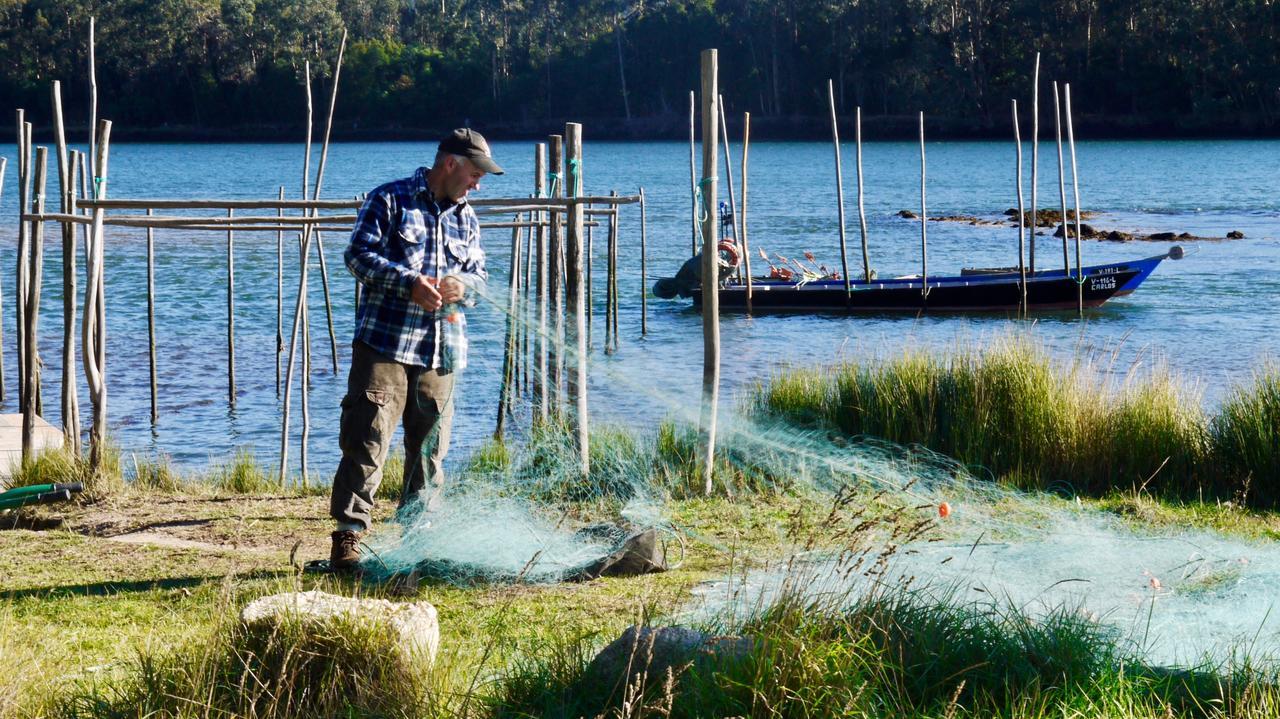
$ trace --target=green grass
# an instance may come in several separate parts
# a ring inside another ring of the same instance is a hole
[[[109,717],[237,715],[261,718],[363,716],[396,717],[422,716],[427,705],[430,668],[424,662],[395,653],[395,631],[387,625],[340,618],[323,622],[283,621],[272,631],[252,630],[237,619],[234,601],[223,601],[224,612],[203,635],[178,651],[145,651],[130,659],[110,684],[88,683],[48,701],[47,709],[49,717]]]
[[[258,463],[251,448],[238,449],[230,460],[220,465],[216,465],[209,473],[205,483],[216,491],[234,494],[265,494],[279,492],[281,488],[277,476]]]
[[[1236,388],[1209,425],[1214,459],[1225,473],[1244,478],[1242,492],[1251,496],[1261,495],[1261,501],[1274,503],[1280,488],[1280,367],[1268,365],[1256,376],[1252,385]]]
[[[996,611],[945,597],[891,588],[850,603],[815,604],[796,596],[786,597],[757,616],[735,625],[706,627],[709,636],[728,635],[751,638],[747,653],[690,652],[655,657],[674,671],[647,673],[650,652],[642,643],[630,654],[631,674],[607,677],[589,665],[594,645],[589,639],[567,640],[537,658],[516,665],[500,683],[490,706],[501,717],[567,717],[590,716],[666,717],[740,716],[745,717],[1059,717],[1264,716],[1280,702],[1274,675],[1247,668],[1225,671],[1211,667],[1175,672],[1148,667],[1118,651],[1111,631],[1071,611],[1057,611],[1037,620],[1011,608]]]
[[[133,487],[160,493],[180,493],[186,486],[184,480],[173,466],[166,455],[159,455],[153,459],[145,458],[140,459],[136,454],[131,454],[132,473],[129,479]]]
[[[94,473],[87,456],[78,457],[68,450],[62,448],[47,450],[38,453],[32,458],[24,459],[0,485],[14,487],[56,483],[82,483],[85,489],[79,498],[91,500],[109,496],[120,491],[124,485],[120,451],[113,445],[108,444],[103,454],[103,464],[100,471]]]
[[[667,574],[553,586],[425,584],[418,596],[437,605],[443,634],[437,664],[407,674],[385,659],[386,636],[375,629],[335,626],[318,633],[285,633],[264,644],[247,638],[234,619],[243,603],[266,594],[303,588],[404,601],[392,587],[295,574],[287,561],[300,542],[299,560],[324,555],[330,523],[320,490],[282,491],[246,450],[204,478],[180,478],[163,459],[131,461],[131,482],[96,504],[67,508],[66,529],[0,531],[0,652],[12,672],[0,674],[0,717],[248,716],[267,717],[581,717],[793,716],[931,717],[1238,717],[1273,716],[1280,705],[1273,668],[1202,668],[1177,672],[1148,667],[1121,652],[1110,631],[1070,611],[1035,620],[1012,609],[992,611],[943,596],[884,591],[854,602],[806,603],[793,596],[747,620],[723,619],[703,627],[712,633],[751,636],[753,651],[730,662],[697,660],[685,670],[626,684],[585,671],[595,653],[633,622],[659,624],[688,601],[689,586],[816,548],[837,551],[902,543],[919,512],[865,488],[822,498],[800,454],[857,445],[825,430],[794,452],[769,443],[775,438],[728,430],[717,451],[717,493],[704,498],[696,431],[666,422],[647,435],[601,425],[592,430],[592,474],[578,477],[566,428],[544,425],[522,445],[491,443],[475,452],[454,481],[503,481],[505,490],[561,506],[577,521],[608,518],[638,486],[667,498],[667,515],[687,539],[683,567]],[[1052,391],[1054,373],[1020,365],[1014,356],[948,383],[948,365],[921,361],[895,386],[899,402],[923,408],[951,402],[1005,415],[977,414],[995,430],[1019,416],[989,399],[997,387]],[[1149,529],[1195,527],[1256,537],[1280,538],[1277,515],[1225,501],[1178,500],[1157,492],[1155,479],[1142,490],[1129,488],[1084,501]],[[1116,390],[1118,412],[1151,433],[1125,436],[1130,445],[1153,445],[1187,431],[1176,397],[1134,381]],[[120,544],[97,535],[101,511],[124,513],[123,526],[191,525],[198,541],[249,541],[252,546],[209,549]],[[958,427],[963,410],[896,420],[894,431],[951,436],[967,447],[1055,447],[1035,432],[996,441]],[[854,390],[839,390],[822,371],[790,374],[774,385],[799,411],[825,408]],[[1023,411],[1042,411],[1040,427],[1061,428],[1064,417],[1033,401]],[[1211,593],[1233,577],[1210,574],[1188,591]],[[1050,513],[1068,500],[1034,496],[1025,501]],[[379,494],[379,522],[392,510],[397,490]],[[393,488],[403,470],[389,465],[384,488]],[[815,410],[806,421],[829,422]]]
[[[751,402],[754,410],[796,424],[834,429],[850,437],[875,437],[906,446],[919,445],[957,460],[979,476],[988,475],[1023,489],[1051,490],[1098,496],[1117,490],[1140,489],[1183,500],[1234,499],[1262,507],[1274,507],[1280,498],[1274,487],[1280,476],[1280,373],[1270,368],[1250,386],[1236,389],[1222,409],[1210,417],[1203,412],[1198,394],[1160,366],[1115,380],[1079,362],[1060,366],[1027,341],[1012,338],[981,350],[961,350],[946,356],[912,353],[876,362],[850,362],[829,368],[790,370],[759,386]]]

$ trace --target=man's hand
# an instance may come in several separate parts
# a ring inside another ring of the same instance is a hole
[[[433,312],[439,309],[445,301],[437,288],[435,279],[420,275],[415,280],[411,290],[411,301],[429,311]]]
[[[458,303],[465,297],[466,285],[460,280],[455,277],[449,276],[439,279],[424,276],[420,276],[415,280],[411,293],[411,301],[429,311],[434,312],[447,303]]]
[[[438,289],[444,303],[456,303],[460,302],[464,299],[466,290],[466,285],[456,277],[452,276],[447,276],[439,281]]]

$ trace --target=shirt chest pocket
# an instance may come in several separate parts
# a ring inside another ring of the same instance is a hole
[[[452,232],[445,232],[444,247],[448,262],[456,266],[465,266],[472,258],[472,243],[468,240],[466,228],[458,227]]]
[[[433,219],[424,216],[420,210],[402,210],[394,240],[396,253],[400,255],[399,259],[400,263],[419,272],[424,271],[426,249],[431,239],[435,227]]]

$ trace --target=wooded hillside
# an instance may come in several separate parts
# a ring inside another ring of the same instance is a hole
[[[343,27],[351,32],[339,109],[340,134],[408,131],[462,124],[536,130],[566,117],[600,120],[592,134],[680,135],[689,90],[696,86],[698,49],[720,48],[722,86],[730,112],[751,111],[766,133],[809,132],[826,113],[825,79],[835,78],[842,113],[861,103],[871,123],[924,110],[945,133],[1003,132],[1010,98],[1029,99],[1033,53],[1042,52],[1043,78],[1072,82],[1076,113],[1103,131],[1257,133],[1280,129],[1280,2],[1258,0],[639,0],[0,0],[0,107],[27,107],[39,119],[47,113],[49,80],[63,79],[72,122],[85,105],[88,18],[97,16],[98,79],[104,114],[127,128],[257,128],[267,133],[299,127],[304,118],[301,82],[304,60],[311,60],[319,91],[331,70]]]

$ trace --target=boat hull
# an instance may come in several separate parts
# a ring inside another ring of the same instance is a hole
[[[1020,303],[1020,279],[1018,273],[994,272],[956,276],[931,276],[925,284],[917,277],[851,282],[847,291],[843,280],[826,280],[804,283],[761,280],[752,282],[751,311],[832,311],[837,312],[922,311],[1018,311]],[[1040,311],[1076,309],[1082,294],[1084,307],[1098,307],[1113,297],[1131,293],[1167,255],[1083,268],[1083,282],[1078,283],[1074,271],[1069,275],[1062,270],[1045,270],[1027,274],[1027,310]],[[721,310],[748,310],[746,284],[731,281],[719,291]],[[694,307],[701,306],[701,290],[693,290]]]

